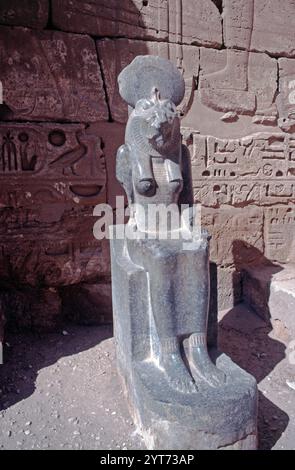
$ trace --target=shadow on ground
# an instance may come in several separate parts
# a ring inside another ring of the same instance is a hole
[[[27,398],[34,393],[36,387],[35,384],[38,373],[43,369],[55,363],[61,358],[74,355],[92,348],[113,335],[112,327],[108,325],[97,328],[76,326],[71,325],[57,333],[45,334],[27,333],[6,335],[4,350],[4,364],[0,366],[0,411],[4,410],[21,401]]]
[[[285,358],[286,345],[271,335],[272,328],[269,318],[269,314],[267,310],[264,317],[267,321],[262,320],[251,307],[241,303],[226,313],[219,321],[219,349],[230,356],[233,361],[256,378],[258,385],[265,379],[271,381],[271,375],[274,370]],[[258,436],[260,449],[271,449],[279,439],[289,423],[289,416],[265,396],[266,395],[259,390],[258,419]],[[245,263],[258,263],[258,265],[271,265],[279,271],[283,269],[270,262],[260,251],[241,240],[234,240],[233,245],[233,254],[237,271],[243,272]],[[233,281],[234,299],[237,284]],[[243,300],[243,284],[241,290]]]

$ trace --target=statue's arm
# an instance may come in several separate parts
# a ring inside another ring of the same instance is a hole
[[[147,153],[143,152],[137,152],[132,155],[134,158],[132,163],[133,165],[133,170],[132,174],[135,187],[139,194],[143,194],[146,195],[154,193],[156,187],[153,173],[152,164],[152,160],[151,156]]]
[[[128,205],[132,203],[132,170],[130,158],[130,150],[128,145],[124,144],[119,147],[117,152],[116,161],[116,177],[119,182],[123,187],[126,193],[128,201]]]
[[[190,207],[194,202],[193,191],[192,186],[191,163],[190,158],[190,154],[188,148],[184,145],[182,145],[181,148],[182,171],[183,185],[183,189],[179,197],[179,204],[188,204]]]
[[[152,181],[153,179],[153,175],[151,159],[150,155],[147,154],[143,152],[138,152],[136,156],[136,157],[137,174],[139,181],[147,181],[145,180]]]

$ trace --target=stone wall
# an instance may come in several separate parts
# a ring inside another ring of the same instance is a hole
[[[212,234],[211,259],[217,266],[219,308],[228,307],[241,298],[241,269],[246,265],[270,261],[288,262],[295,259],[295,31],[293,27],[295,8],[293,0],[152,0],[2,0],[0,4],[0,78],[3,88],[3,103],[0,107],[0,235],[0,314],[13,319],[17,325],[49,329],[56,326],[64,314],[84,322],[107,321],[111,320],[109,247],[106,241],[99,242],[93,238],[92,229],[95,219],[92,215],[93,208],[99,201],[114,204],[116,195],[122,192],[114,177],[115,150],[123,141],[127,110],[118,93],[116,77],[123,68],[138,54],[155,54],[173,60],[183,73],[186,85],[185,100],[181,107],[184,139],[190,150],[195,201],[203,204],[203,222]]]

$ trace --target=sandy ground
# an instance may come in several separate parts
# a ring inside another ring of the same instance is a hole
[[[5,364],[0,367],[0,449],[136,449],[145,448],[130,417],[116,372],[114,344],[111,327],[87,327],[67,325],[58,333],[37,336],[32,334],[6,335]],[[260,392],[259,415],[259,448],[264,449],[295,449],[295,391],[285,381],[295,382],[295,365],[291,366],[286,357],[286,348],[283,343],[271,337],[271,333],[264,323],[244,306],[239,306],[234,309],[221,313],[220,330],[220,346],[232,359],[255,376],[258,382]]]

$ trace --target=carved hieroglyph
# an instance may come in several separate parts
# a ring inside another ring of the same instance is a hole
[[[278,133],[259,133],[237,139],[221,139],[211,136],[207,137],[192,133],[191,148],[192,170],[195,200],[209,207],[218,207],[225,204],[237,207],[251,204],[268,205],[284,202],[287,204],[295,201],[295,138],[288,134]]]
[[[57,123],[44,125],[24,124],[1,124],[0,129],[0,181],[2,180],[0,191],[1,207],[10,206],[18,207],[70,202],[86,204],[95,204],[105,200],[106,182],[106,172],[104,155],[101,146],[101,140],[99,136],[85,128],[82,124],[61,125]]]
[[[32,285],[42,284],[50,286],[78,282],[96,277],[97,273],[108,272],[107,253],[107,246],[94,239],[92,234],[93,220],[92,213],[94,204],[106,201],[106,178],[105,157],[101,147],[101,139],[97,133],[81,124],[11,124],[0,125],[0,180],[1,260],[1,274],[6,279],[12,271],[14,279]]]
[[[201,202],[207,209],[203,209],[203,221],[212,233],[211,253],[212,259],[220,265],[229,264],[242,265],[244,255],[244,263],[258,261],[265,248],[265,256],[270,259],[284,262],[289,261],[294,248],[295,158],[295,140],[290,134],[278,133],[259,133],[237,139],[220,139],[212,136],[206,137],[186,130],[190,144],[194,193],[195,202]],[[233,248],[238,241],[253,248],[239,252]],[[278,221],[274,231],[274,222],[269,214],[277,214]]]
[[[274,259],[280,262],[295,262],[295,256],[295,203],[287,205],[277,205],[267,208],[265,212],[265,230],[266,256],[270,259]]]

